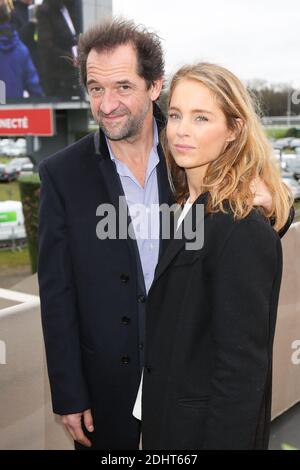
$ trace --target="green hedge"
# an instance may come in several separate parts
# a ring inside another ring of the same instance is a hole
[[[37,272],[38,254],[38,210],[39,204],[40,184],[40,180],[38,174],[27,176],[23,176],[18,179],[20,189],[21,199],[23,205],[23,209],[28,246],[31,263],[32,273]]]
[[[294,128],[289,128],[286,133],[286,137],[290,137],[299,138],[300,136],[300,129]]]

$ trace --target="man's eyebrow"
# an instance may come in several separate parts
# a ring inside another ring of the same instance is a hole
[[[213,112],[203,109],[192,109],[191,112],[194,113],[199,113],[214,114]],[[174,106],[172,106],[168,109],[171,110],[175,110],[179,112],[180,112],[180,109]]]
[[[115,83],[118,85],[129,85],[134,86],[134,85],[130,80],[126,79],[122,80],[120,80]]]
[[[115,82],[115,84],[120,85],[128,85],[135,86],[130,80],[126,79],[122,80],[119,80]],[[92,78],[87,81],[87,86],[93,84],[99,84],[99,82],[95,79]]]
[[[87,82],[87,86],[91,84],[98,83],[98,81],[94,79],[89,79]]]

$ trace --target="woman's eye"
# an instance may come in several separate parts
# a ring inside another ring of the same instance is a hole
[[[174,120],[174,119],[178,119],[179,117],[179,115],[175,113],[169,113],[168,116],[168,118]]]
[[[197,116],[196,119],[196,121],[200,122],[203,121],[208,121],[208,119],[204,116]]]

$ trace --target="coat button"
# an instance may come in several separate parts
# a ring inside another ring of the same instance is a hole
[[[130,359],[129,356],[125,355],[127,356],[123,356],[121,359],[121,363],[124,365],[126,365],[130,363]]]
[[[127,325],[129,324],[131,320],[127,316],[123,316],[122,319],[122,324]]]
[[[144,295],[139,295],[138,298],[138,302],[141,303],[145,303],[146,301],[146,296]]]
[[[130,277],[127,275],[123,273],[122,273],[120,277],[121,281],[121,282],[126,283],[129,281]]]
[[[139,349],[142,350],[144,349],[144,344],[142,343],[139,344]]]
[[[150,366],[145,366],[145,369],[147,373],[151,373],[152,369]]]

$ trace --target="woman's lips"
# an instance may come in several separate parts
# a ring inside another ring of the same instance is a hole
[[[174,147],[179,151],[183,151],[181,152],[192,150],[196,149],[195,148],[195,147],[183,144],[175,144]]]

